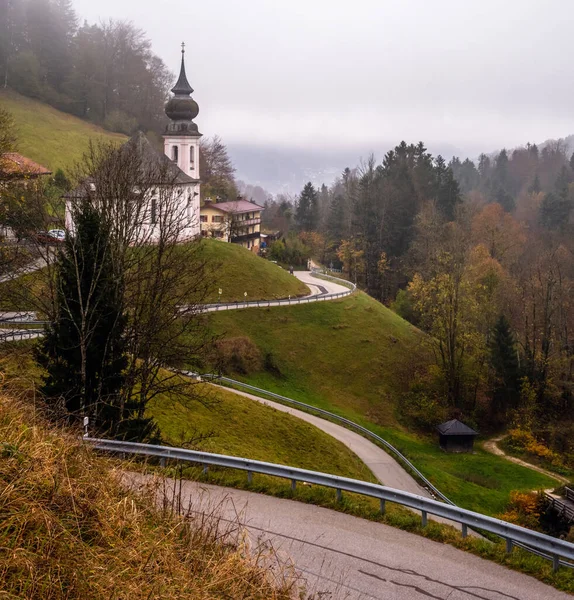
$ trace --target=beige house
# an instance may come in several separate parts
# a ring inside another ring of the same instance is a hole
[[[206,199],[200,211],[201,236],[212,237],[227,242],[235,243],[258,252],[260,244],[261,212],[263,207],[245,200],[240,200],[228,202],[216,202]]]

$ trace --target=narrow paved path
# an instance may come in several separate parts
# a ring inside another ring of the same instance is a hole
[[[386,486],[416,494],[428,498],[432,497],[427,490],[420,486],[414,478],[393,458],[381,448],[359,434],[327,420],[291,407],[259,397],[255,395],[233,389],[232,392],[278,410],[292,415],[311,424],[341,442],[357,455],[361,461],[367,465],[380,483]],[[212,384],[229,392],[229,388]]]
[[[280,558],[293,563],[296,569],[307,581],[316,598],[332,600],[566,600],[571,597],[526,575],[515,572],[444,544],[437,543],[386,525],[369,521],[315,506],[238,490],[187,481],[182,481],[182,505],[189,508],[191,514],[200,513],[200,519],[214,512],[225,522],[241,523],[255,548],[272,546]],[[125,483],[135,488],[150,482],[152,477],[138,474],[127,474]],[[168,496],[173,481],[166,480]]]
[[[561,483],[569,484],[570,480],[567,478],[553,472],[537,466],[520,459],[507,454],[498,446],[498,443],[507,436],[503,435],[492,439],[491,439],[483,443],[483,448],[487,451],[498,456],[502,456],[509,461],[550,477]]]

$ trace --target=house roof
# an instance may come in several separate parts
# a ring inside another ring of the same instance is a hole
[[[136,153],[140,155],[142,159],[141,165],[144,170],[150,169],[153,174],[155,168],[159,170],[158,171],[165,180],[157,183],[184,184],[198,182],[201,180],[190,177],[179,168],[176,163],[169,159],[165,154],[154,147],[140,130],[130,138],[121,148],[121,152],[130,153]],[[81,183],[74,189],[65,194],[63,198],[81,198],[87,196],[94,182],[88,178]],[[142,173],[142,178],[148,179],[149,172]]]
[[[467,435],[471,436],[478,435],[478,433],[457,419],[453,419],[444,423],[443,423],[437,427],[438,432],[443,435]]]
[[[0,158],[0,172],[5,176],[13,177],[24,176],[33,176],[50,175],[51,171],[45,167],[18,153],[13,152],[3,154]]]
[[[226,213],[231,213],[235,214],[240,213],[254,212],[263,210],[263,207],[251,202],[244,200],[238,200],[236,201],[214,203],[207,203],[203,206],[206,208],[208,207],[216,209]]]

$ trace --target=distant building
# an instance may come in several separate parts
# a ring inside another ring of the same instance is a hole
[[[165,186],[162,190],[162,196],[170,198],[169,206],[176,217],[176,222],[180,223],[179,234],[182,242],[200,235],[200,190],[199,167],[199,141],[202,136],[193,120],[199,114],[199,106],[191,96],[194,91],[187,80],[184,59],[185,49],[182,43],[182,54],[179,78],[172,89],[173,95],[166,104],[165,109],[169,122],[163,135],[164,143],[163,153],[154,147],[142,132],[137,132],[122,148],[122,152],[140,152],[147,166],[158,166],[157,173],[167,174],[170,185],[169,193],[165,195]],[[139,212],[143,215],[139,224],[141,239],[154,243],[159,238],[160,230],[157,214],[157,205],[160,196],[159,187],[163,182],[158,181],[158,188],[148,190],[145,209]],[[74,226],[71,211],[73,202],[90,194],[97,194],[96,183],[85,180],[78,188],[66,194],[66,227],[73,232]]]
[[[457,419],[454,419],[441,424],[437,428],[439,435],[439,443],[441,448],[448,452],[472,452],[473,448],[474,440],[478,433]]]
[[[207,198],[201,210],[201,235],[205,237],[212,237],[222,241],[234,243],[255,251],[259,251],[261,236],[261,213],[263,207],[245,200],[240,200],[225,202],[213,202]]]

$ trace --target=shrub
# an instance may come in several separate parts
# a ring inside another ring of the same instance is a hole
[[[546,508],[546,501],[543,494],[535,492],[528,492],[512,491],[510,494],[510,500],[506,512],[498,517],[511,523],[535,530],[541,530],[541,517],[544,513]]]
[[[218,368],[224,373],[238,373],[244,375],[261,370],[262,366],[262,357],[258,348],[248,336],[219,339],[215,344],[215,360]]]

